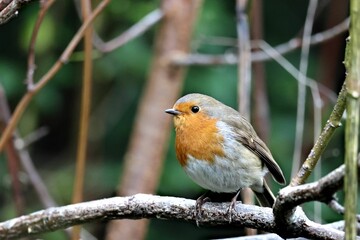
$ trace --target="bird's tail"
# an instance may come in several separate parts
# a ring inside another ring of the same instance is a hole
[[[263,182],[263,191],[261,192],[254,191],[255,195],[259,202],[261,206],[265,207],[269,207],[272,208],[274,204],[275,200],[275,196],[274,195],[267,184],[265,180]]]

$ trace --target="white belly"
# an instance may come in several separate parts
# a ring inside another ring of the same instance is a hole
[[[190,156],[186,166],[184,169],[188,176],[196,183],[202,187],[206,189],[210,190],[214,192],[235,192],[243,188],[250,187],[256,190],[261,191],[261,189],[263,178],[266,173],[266,170],[261,169],[261,166],[249,168],[244,167],[245,163],[238,166],[230,161],[232,160],[217,157],[214,163],[210,163],[206,161],[202,160],[196,160]]]
[[[228,135],[225,141],[224,148],[227,156],[223,157],[216,156],[214,162],[211,162],[203,160],[196,160],[193,156],[188,156],[188,160],[184,169],[188,176],[197,184],[206,189],[216,192],[235,192],[242,188],[251,187],[253,190],[261,192],[263,184],[263,177],[268,171],[259,158],[253,153],[233,138]],[[227,131],[222,134],[231,134],[231,132]]]

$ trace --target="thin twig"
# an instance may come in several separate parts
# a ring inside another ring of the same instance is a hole
[[[152,27],[162,19],[164,15],[162,11],[159,9],[155,9],[155,10],[151,12],[144,17],[135,24],[120,35],[117,37],[109,41],[105,42],[103,42],[100,38],[100,37],[97,38],[98,40],[94,42],[95,47],[99,50],[104,53],[110,52],[120,47],[139,36],[148,30]]]
[[[259,136],[263,141],[267,142],[269,134],[269,126],[271,125],[271,121],[269,115],[269,101],[267,91],[266,71],[264,62],[253,62],[252,66],[253,82],[253,94],[252,101],[254,106],[252,108],[254,117],[252,122]],[[252,2],[251,7],[251,17],[250,22],[252,23],[251,32],[251,38],[256,39],[263,39],[263,0],[257,0]]]
[[[328,203],[328,206],[337,213],[341,215],[344,215],[345,211],[344,205],[343,207],[337,200],[333,199]],[[357,222],[360,222],[360,216],[358,213],[356,216]]]
[[[260,49],[274,60],[281,66],[292,76],[298,81],[300,81],[301,80],[297,78],[298,75],[302,73],[294,67],[289,61],[263,40],[257,40],[257,44]],[[304,79],[306,79],[303,83],[311,89],[311,91],[314,91],[314,96],[316,96],[316,92],[320,91],[320,92],[324,93],[324,95],[328,96],[330,100],[335,101],[336,101],[336,95],[332,93],[332,91],[325,86],[319,83],[318,83],[313,79],[307,77]],[[316,99],[318,99],[317,96]]]
[[[297,78],[299,79],[298,84],[297,112],[296,119],[296,128],[294,150],[293,155],[291,176],[294,176],[300,167],[301,161],[302,146],[304,129],[305,112],[306,94],[306,87],[304,83],[306,79],[308,65],[308,61],[310,45],[311,35],[317,4],[318,0],[311,0],[309,3],[307,13],[302,41],[303,43],[301,50],[301,54],[299,72],[300,72]]]
[[[25,142],[24,140],[20,138],[20,137],[16,130],[14,133],[14,141],[9,143],[8,145],[13,144],[14,148],[16,151],[15,153],[28,177],[32,186],[34,189],[43,207],[48,208],[52,207],[56,207],[57,205],[49,193],[45,184],[34,166],[33,162],[28,151],[27,152],[26,146],[31,142],[29,141]],[[6,123],[10,118],[10,111],[5,94],[4,95],[1,86],[0,89],[0,105],[1,121]],[[69,230],[67,229],[65,231],[69,236]],[[29,138],[37,138],[40,136],[32,137]]]
[[[319,137],[315,143],[308,156],[295,177],[291,181],[290,185],[293,186],[299,185],[304,183],[310,175],[316,164],[323,152],[331,138],[334,132],[337,127],[341,126],[341,118],[345,109],[346,103],[346,86],[345,81],[344,83],[338,97],[338,99],[331,114],[324,127]]]
[[[41,127],[37,129],[36,129],[29,134],[25,136],[21,139],[14,139],[14,143],[16,147],[18,150],[27,148],[30,145],[39,140],[47,135],[48,135],[49,131],[48,127]],[[10,117],[9,118],[10,120]]]
[[[234,65],[238,63],[238,58],[237,54],[233,53],[227,53],[220,55],[214,55],[195,53],[190,54],[186,54],[174,56],[172,60],[173,64],[180,65]],[[319,33],[312,35],[310,41],[311,45],[319,44],[329,40],[343,33],[348,29],[349,25],[349,17],[339,24],[329,29]],[[290,52],[298,48],[302,45],[302,40],[298,38],[294,38],[286,42],[278,45],[274,47],[277,52],[282,55]],[[269,55],[262,51],[256,51],[251,53],[251,62],[267,61],[272,59]],[[256,40],[251,42],[252,49],[258,48],[258,41]]]
[[[247,13],[246,12],[247,0],[237,0],[236,3],[237,28],[238,44],[238,54],[239,58],[238,65],[238,85],[237,89],[238,97],[238,106],[240,114],[250,121],[250,109],[251,87],[251,62],[250,33]],[[254,204],[254,195],[250,189],[244,189],[241,194],[242,201],[246,204]],[[245,228],[246,235],[252,235],[256,234],[256,230],[248,228]]]
[[[314,128],[313,139],[313,143],[315,143],[319,136],[321,132],[322,116],[322,107],[323,105],[319,90],[318,85],[314,85],[314,87],[318,89],[317,90],[313,90],[311,91],[313,100],[313,113],[314,117],[313,122]],[[317,222],[321,222],[322,217],[322,206],[320,203],[316,202],[314,204],[314,220]],[[317,166],[314,171],[314,179],[319,179],[322,175],[322,163],[320,157]]]
[[[96,16],[98,16],[108,4],[109,4],[110,0],[102,0],[94,10],[91,15],[82,25],[62,54],[58,60],[39,81],[35,84],[33,89],[28,90],[28,91],[22,98],[16,108],[6,128],[1,137],[0,142],[0,152],[2,151],[6,143],[10,137],[22,115],[28,105],[34,96],[48,83],[60,69],[64,63],[66,63],[75,48],[80,41],[87,27],[92,23]]]
[[[238,52],[239,59],[238,64],[238,91],[239,111],[244,117],[250,121],[250,100],[251,78],[251,71],[250,48],[250,39],[248,19],[247,15],[245,12],[246,10],[247,0],[237,0],[236,13],[237,11],[237,23],[238,45],[239,45]]]
[[[155,9],[140,20],[135,24],[120,35],[113,39],[106,42],[102,39],[94,29],[93,34],[93,44],[96,49],[101,52],[104,53],[110,52],[120,47],[139,36],[148,30],[162,19],[164,15],[161,9]],[[78,0],[74,0],[76,10],[79,16],[81,16],[81,8]]]
[[[88,144],[89,122],[91,99],[92,77],[92,40],[93,28],[91,24],[85,31],[84,36],[84,51],[83,74],[82,94],[81,99],[80,121],[79,125],[78,146],[76,160],[76,168],[73,192],[73,196],[72,203],[78,203],[83,200],[84,182],[85,175],[86,157],[87,148]],[[83,21],[84,22],[90,17],[91,13],[91,0],[81,0],[81,7],[82,11]],[[72,235],[72,239],[75,240],[80,239],[81,226],[77,226],[73,228]]]
[[[331,28],[319,33],[312,35],[310,39],[310,43],[311,45],[315,45],[320,44],[329,40],[343,33],[348,30],[349,24],[349,18],[348,18],[343,21],[337,25]],[[275,47],[276,51],[280,53],[282,55],[290,52],[302,46],[302,39],[300,38],[293,38],[286,42],[278,45]],[[254,52],[252,55],[252,61],[263,61],[272,59],[267,56],[269,55],[262,53],[264,52]]]
[[[56,0],[44,0],[46,1],[41,1],[40,4],[41,7],[34,27],[33,30],[30,42],[28,57],[28,64],[26,83],[28,87],[28,89],[32,89],[34,87],[34,83],[33,78],[36,66],[35,63],[35,49],[36,39],[38,35],[39,30],[46,13],[55,1]]]
[[[23,190],[19,175],[20,173],[19,158],[16,153],[16,149],[14,145],[14,141],[9,141],[9,143],[5,145],[5,150],[8,170],[11,180],[11,185],[12,195],[14,202],[15,211],[18,216],[24,214],[25,207],[24,204],[25,203],[24,198],[22,191]],[[0,130],[3,131],[10,117],[10,112],[7,101],[5,93],[1,85],[0,87]]]
[[[349,27],[349,22],[350,18],[348,17],[338,24],[328,29],[321,32],[315,34],[311,36],[311,45],[320,44],[329,40],[345,32]],[[236,38],[227,37],[219,36],[209,36],[199,35],[196,40],[196,46],[203,44],[212,45],[217,45],[221,46],[234,47],[234,48],[238,46],[238,42]],[[274,47],[279,53],[284,54],[288,53],[302,46],[302,39],[298,37],[294,37],[288,41],[278,45]],[[261,52],[253,52],[252,59],[254,61],[258,61],[271,60],[268,55]],[[257,47],[251,41],[251,48],[256,49]]]

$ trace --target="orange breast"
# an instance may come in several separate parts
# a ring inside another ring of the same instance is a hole
[[[186,165],[187,159],[189,155],[199,160],[213,162],[216,155],[222,157],[225,155],[223,149],[223,145],[224,139],[218,132],[215,119],[211,119],[207,117],[201,113],[198,114],[182,116],[180,117],[185,118],[178,121],[181,123],[176,126],[176,151],[177,157],[179,161],[182,166]]]

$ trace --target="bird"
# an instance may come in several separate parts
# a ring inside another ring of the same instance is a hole
[[[237,199],[241,189],[249,187],[253,191],[261,206],[266,207],[273,207],[275,198],[264,178],[269,171],[275,181],[282,185],[286,183],[284,175],[280,167],[273,157],[269,149],[266,145],[258,136],[251,124],[236,110],[209,96],[198,93],[190,93],[178,99],[175,103],[172,108],[164,110],[167,113],[173,115],[173,120],[175,131],[175,147],[177,159],[187,175],[197,184],[203,188],[218,193],[236,193],[232,199],[228,210],[229,216],[229,222],[231,222],[231,214],[236,204]],[[204,203],[209,200],[205,193],[196,200],[195,213],[198,221],[201,217],[201,208]]]

